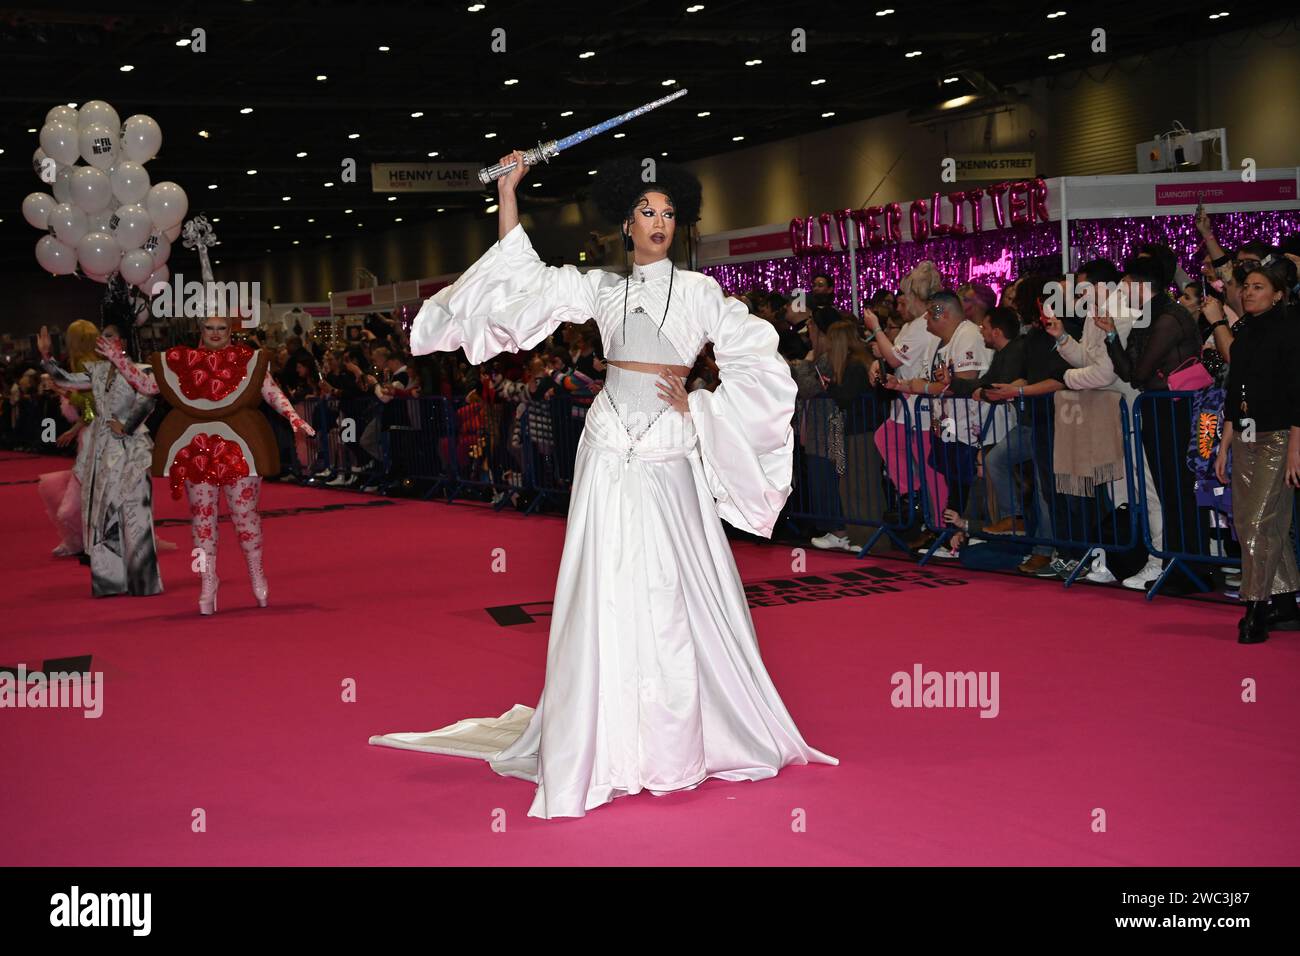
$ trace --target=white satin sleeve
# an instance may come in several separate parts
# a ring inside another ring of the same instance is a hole
[[[703,389],[690,392],[687,399],[700,450],[704,474],[719,516],[736,528],[770,539],[778,516],[792,489],[794,438],[791,422],[798,388],[787,363],[778,352],[779,336],[772,324],[750,314],[744,303],[724,295],[716,280],[705,275],[698,304],[708,340],[713,342],[720,383],[714,392]]]
[[[542,262],[519,223],[456,280],[427,299],[413,321],[410,338],[412,353],[418,355],[463,349],[470,364],[479,364],[502,352],[529,349],[563,322],[583,323],[596,316],[597,290],[607,274],[595,269],[584,274],[573,266],[549,267]]]

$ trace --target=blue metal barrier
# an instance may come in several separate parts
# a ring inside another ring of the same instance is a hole
[[[913,524],[920,492],[914,488],[912,456],[910,452],[910,413],[903,406],[899,422],[890,421],[890,410],[871,393],[864,393],[842,410],[830,396],[822,395],[797,401],[795,419],[798,426],[790,502],[785,511],[787,524],[797,532],[796,518],[833,532],[844,531],[850,540],[863,539],[857,546],[858,556],[864,556],[886,535],[899,547],[905,547],[899,534]],[[888,462],[907,476],[906,488],[900,492],[884,479]],[[838,473],[837,455],[830,445],[832,428],[842,433],[843,475]],[[837,417],[843,425],[831,425]]]

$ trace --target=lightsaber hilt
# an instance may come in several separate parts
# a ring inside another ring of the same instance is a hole
[[[522,151],[524,165],[533,166],[542,163],[549,163],[549,159],[560,152],[557,141],[552,140],[543,143],[539,141],[537,147]],[[487,184],[501,177],[515,168],[518,164],[512,161],[505,163],[499,163],[479,170],[478,177],[483,184]]]

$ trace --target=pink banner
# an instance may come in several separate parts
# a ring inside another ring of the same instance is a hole
[[[1210,204],[1256,202],[1265,202],[1296,199],[1296,183],[1294,179],[1278,179],[1253,182],[1230,181],[1224,182],[1181,183],[1156,186],[1156,205],[1193,205],[1199,202]]]
[[[776,251],[790,249],[789,233],[784,231],[730,239],[728,254],[732,256],[761,252]]]

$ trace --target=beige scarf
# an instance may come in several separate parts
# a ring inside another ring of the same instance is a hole
[[[1093,498],[1098,487],[1121,478],[1124,474],[1124,437],[1119,415],[1120,393],[1110,390],[1091,389],[1078,391],[1064,390],[1055,393],[1055,427],[1053,465],[1057,493]]]

